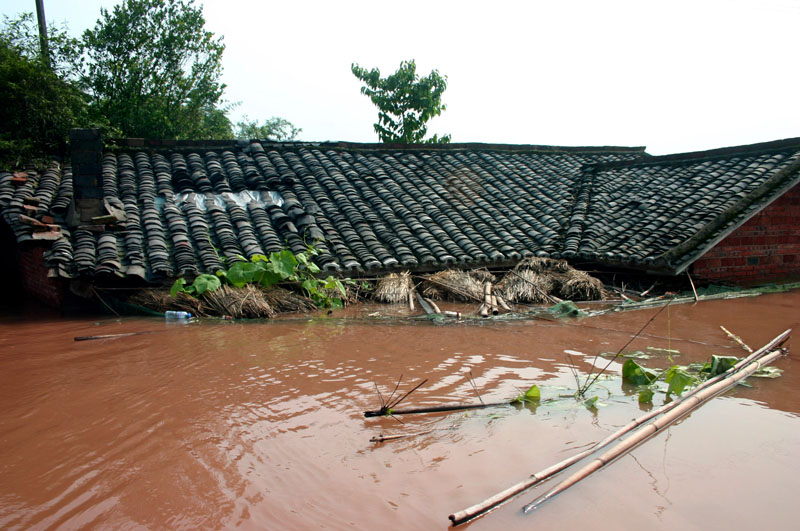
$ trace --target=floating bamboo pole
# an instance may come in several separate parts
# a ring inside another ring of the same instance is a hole
[[[632,421],[596,444],[562,461],[531,475],[525,480],[514,485],[474,505],[450,515],[449,518],[455,526],[479,517],[526,490],[562,471],[585,458],[651,419],[676,407],[698,392],[730,376],[743,367],[764,355],[767,352],[786,341],[791,332],[789,328],[752,354],[739,362],[727,371],[702,383],[679,398],[647,413]]]
[[[527,513],[535,509],[548,500],[566,490],[578,482],[652,437],[662,429],[669,426],[716,396],[729,389],[762,367],[771,363],[783,355],[783,349],[771,351],[759,359],[752,362],[734,374],[691,396],[663,416],[621,441],[602,455],[596,458],[542,496],[523,507],[523,512]]]

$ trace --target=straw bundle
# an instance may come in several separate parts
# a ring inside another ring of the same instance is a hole
[[[543,272],[537,272],[532,269],[526,268],[519,268],[519,266],[508,273],[496,287],[495,291],[500,292],[506,300],[514,302],[547,303],[552,303],[553,299],[548,295],[554,290],[555,284],[553,276]]]
[[[213,291],[205,292],[202,297],[215,314],[231,316],[235,318],[270,318],[274,316],[275,312],[265,299],[261,289],[252,285],[247,285],[239,289],[223,286]]]
[[[185,311],[200,316],[208,315],[209,309],[203,301],[190,296],[184,293],[177,293],[176,297],[171,297],[168,291],[162,290],[151,289],[140,291],[128,298],[127,302],[157,311],[162,312],[169,310]]]
[[[300,312],[304,313],[316,310],[317,308],[313,301],[295,292],[274,286],[262,291],[263,298],[272,308],[281,313],[296,313]]]
[[[390,303],[406,303],[412,290],[412,285],[410,273],[406,271],[401,273],[392,273],[378,281],[373,297],[378,301]]]
[[[457,270],[446,270],[427,276],[423,286],[423,293],[426,297],[437,300],[447,299],[462,302],[472,302],[484,300],[483,290],[484,282],[475,277],[485,275],[478,275],[474,276],[472,272],[468,272]]]
[[[602,300],[606,298],[606,294],[602,282],[598,279],[593,277],[586,272],[570,268],[570,270],[559,279],[559,293],[561,297],[571,300]]]

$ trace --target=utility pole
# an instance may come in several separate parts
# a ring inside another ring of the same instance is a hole
[[[42,58],[45,64],[49,68],[51,68],[51,64],[48,43],[46,21],[43,0],[36,0],[36,4],[40,42],[40,49]]]

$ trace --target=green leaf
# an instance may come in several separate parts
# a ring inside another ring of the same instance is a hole
[[[541,393],[539,388],[535,383],[524,393],[520,392],[518,396],[514,398],[511,402],[511,404],[538,403],[540,402],[541,398]]]
[[[178,278],[173,284],[170,290],[170,297],[176,297],[179,292],[185,292],[186,279],[182,278]]]
[[[253,281],[255,277],[255,268],[256,264],[251,262],[238,262],[232,266],[227,272],[227,279],[229,283],[238,288],[241,288],[245,285]]]
[[[638,403],[652,403],[654,392],[652,388],[647,388],[640,391],[638,395]]]
[[[668,369],[666,373],[665,380],[669,385],[667,395],[674,393],[680,396],[687,387],[695,384],[698,380],[697,378],[689,374],[684,370],[676,365]]]
[[[591,410],[596,408],[599,397],[595,396],[590,398],[583,401],[583,404],[587,409]]]
[[[196,277],[192,285],[197,295],[201,295],[207,291],[213,291],[219,288],[221,285],[220,279],[214,275],[202,274]]]
[[[636,385],[648,385],[652,383],[658,378],[656,373],[641,366],[632,359],[627,359],[624,363],[622,369],[623,380],[628,383]]]
[[[719,356],[713,355],[709,373],[709,377],[712,377],[724,373],[734,366],[735,364],[739,362],[739,358],[731,356]]]
[[[339,309],[343,308],[343,303],[342,299],[338,298],[330,298],[328,300],[330,308],[335,309]]]
[[[273,252],[270,256],[270,261],[273,271],[284,279],[286,279],[294,275],[298,264],[298,261],[294,254],[289,250],[285,249],[279,252]]]

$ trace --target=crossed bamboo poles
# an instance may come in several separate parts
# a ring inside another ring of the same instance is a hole
[[[522,492],[555,475],[604,448],[641,425],[645,427],[621,441],[606,452],[597,457],[546,493],[523,507],[523,512],[528,513],[555,496],[653,436],[657,433],[719,394],[730,388],[760,368],[774,361],[784,353],[780,347],[788,338],[792,329],[788,329],[723,373],[707,380],[681,397],[639,417],[594,445],[560,462],[533,474],[526,479],[479,503],[450,515],[449,518],[454,526],[473,520],[486,514]],[[663,417],[649,424],[645,424],[662,413]]]

